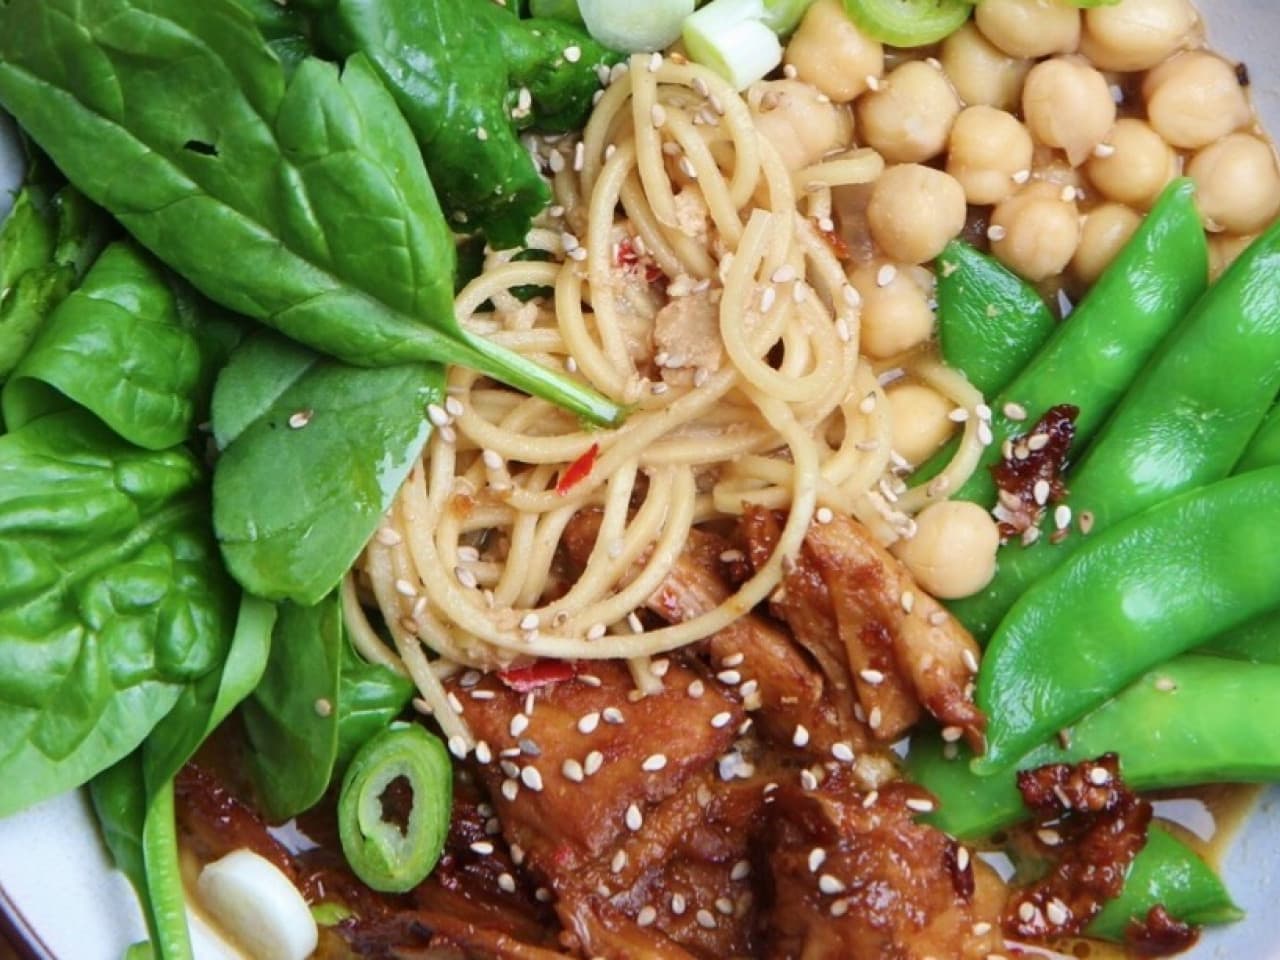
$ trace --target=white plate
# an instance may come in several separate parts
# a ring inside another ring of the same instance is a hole
[[[128,944],[145,937],[145,928],[132,891],[122,875],[112,869],[109,857],[98,835],[86,797],[79,793],[58,798],[0,823],[0,911],[30,943],[35,956],[52,960],[118,960]],[[1280,891],[1275,880],[1280,858],[1280,788],[1269,792],[1230,853],[1224,873],[1235,899],[1250,913],[1247,922],[1209,932],[1187,960],[1280,960]],[[1269,0],[1199,0],[1215,47],[1250,65],[1255,98],[1270,131],[1280,131],[1280,70],[1274,66],[1274,40],[1280,36],[1280,6]],[[19,180],[20,162],[12,132],[0,116],[0,191],[4,191]],[[222,960],[236,955],[197,918],[193,924],[196,952],[200,960]],[[0,192],[0,211],[8,208],[9,196]]]

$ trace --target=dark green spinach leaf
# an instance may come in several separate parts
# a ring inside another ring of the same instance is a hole
[[[370,663],[359,656],[347,637],[342,646],[342,664],[338,702],[338,746],[334,772],[335,777],[341,777],[357,751],[367,742],[387,728],[404,710],[412,698],[416,688],[409,679],[380,664]]]
[[[198,464],[185,451],[147,452],[121,441],[88,413],[75,410],[50,415],[0,439],[0,817],[80,785],[133,750],[179,700],[186,686],[224,662],[235,616],[236,591],[222,569],[208,526],[208,497]]]
[[[370,63],[358,54],[344,68],[307,58],[289,75],[249,14],[233,0],[11,0],[0,8],[0,100],[81,191],[112,213],[138,240],[211,299],[351,364],[370,366],[431,362],[463,363],[605,424],[620,420],[622,411],[584,386],[462,330],[453,314],[454,246],[410,129]]]
[[[3,413],[9,428],[17,428],[72,401],[96,414],[121,437],[146,449],[163,450],[188,440],[207,403],[216,370],[224,363],[241,330],[241,325],[171,276],[159,263],[130,243],[116,243],[104,250],[79,287],[57,308],[3,390]]]
[[[312,605],[334,590],[366,544],[420,454],[431,430],[424,409],[443,397],[443,374],[439,367],[414,365],[375,370],[348,367],[275,337],[255,337],[237,350],[216,384],[213,406],[214,436],[222,448],[214,477],[214,522],[226,562],[236,579],[255,595]]]
[[[562,130],[580,126],[600,85],[595,69],[616,59],[580,28],[554,20],[523,21],[496,4],[462,0],[305,0],[304,5],[320,10],[316,25],[321,39],[342,56],[360,52],[369,57],[394,95],[422,146],[428,169],[452,221],[461,229],[482,228],[495,248],[521,245],[533,219],[550,201],[550,190],[519,138],[518,131],[533,126]],[[576,46],[579,58],[570,62],[564,51]]]

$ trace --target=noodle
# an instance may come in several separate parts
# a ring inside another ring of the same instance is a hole
[[[456,299],[459,322],[517,352],[563,368],[634,411],[613,431],[590,431],[545,401],[520,396],[459,368],[449,373],[448,427],[438,429],[358,570],[387,623],[398,659],[449,736],[467,737],[465,725],[444,699],[426,651],[450,664],[493,670],[535,657],[626,658],[641,692],[661,685],[649,658],[708,637],[772,595],[820,505],[857,516],[885,543],[913,533],[912,514],[959,485],[978,463],[980,396],[958,375],[926,357],[906,361],[909,372],[972,414],[953,462],[927,488],[908,491],[898,475],[891,418],[877,371],[860,354],[859,300],[825,238],[832,208],[831,187],[874,181],[884,164],[872,150],[853,150],[792,174],[755,126],[747,101],[712,72],[688,63],[639,57],[615,73],[582,135],[580,160],[553,177],[558,206],[527,241],[555,262],[513,262],[511,251],[489,255],[485,270]],[[695,524],[732,521],[750,503],[788,511],[774,554],[723,605],[685,622],[648,630],[637,615],[671,572]],[[583,569],[569,576],[557,567],[571,523],[586,507],[600,510],[598,535]],[[396,659],[360,615],[347,613],[356,644],[369,658]],[[550,287],[552,296],[523,303],[512,291],[519,286]],[[345,587],[348,610],[357,602],[355,584]]]

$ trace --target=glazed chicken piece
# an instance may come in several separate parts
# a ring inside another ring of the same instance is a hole
[[[849,779],[835,774],[814,791],[784,785],[769,808],[768,854],[774,898],[764,922],[768,940],[763,956],[773,960],[922,960],[929,957],[968,960],[1004,955],[1000,922],[1005,890],[993,872],[949,836],[912,820],[930,801],[922,790],[904,783],[893,784],[877,792],[861,794],[853,790]]]
[[[479,773],[489,787],[503,832],[524,868],[546,886],[565,930],[564,945],[586,956],[625,957],[716,958],[751,955],[755,915],[749,878],[741,866],[762,806],[762,784],[748,762],[732,748],[746,714],[733,692],[677,657],[669,661],[662,691],[636,700],[626,696],[634,687],[625,665],[615,662],[588,663],[575,678],[521,694],[490,675],[471,688],[451,687],[478,741]]]
[[[788,622],[799,641],[824,663],[836,658],[835,637],[839,637],[869,726],[879,741],[890,742],[904,734],[919,716],[918,704],[947,728],[965,736],[974,748],[981,751],[986,720],[973,701],[973,682],[979,664],[979,649],[972,636],[931,597],[919,588],[903,564],[878,544],[855,519],[837,515],[828,523],[811,524],[801,554],[783,582],[783,597],[775,602],[779,615]],[[759,563],[771,553],[779,535],[781,519],[767,510],[749,508],[741,526],[752,559]]]

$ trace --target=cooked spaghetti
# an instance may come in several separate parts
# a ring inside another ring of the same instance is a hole
[[[451,735],[469,739],[461,721],[447,707],[436,672],[460,665],[494,670],[528,657],[641,659],[709,637],[772,595],[812,521],[833,510],[859,518],[885,545],[913,532],[912,513],[964,482],[981,455],[981,396],[962,378],[922,351],[877,365],[860,354],[860,299],[829,243],[833,187],[872,182],[885,166],[874,150],[848,150],[792,175],[756,125],[749,103],[713,72],[675,57],[653,55],[616,70],[578,144],[550,144],[557,207],[528,240],[548,261],[514,260],[514,250],[489,255],[484,272],[456,299],[460,322],[510,349],[578,374],[603,393],[634,408],[625,425],[611,432],[590,432],[550,404],[512,392],[458,367],[451,371],[446,406],[430,411],[437,430],[359,568],[424,702]],[[718,608],[682,623],[647,630],[635,613],[667,577],[692,528],[737,517],[749,502],[787,511],[786,526],[770,560]],[[969,412],[959,450],[948,468],[924,488],[907,492],[882,386],[905,371]],[[557,582],[554,560],[568,522],[586,507],[602,510],[599,538],[584,570],[573,582]],[[386,659],[385,648],[349,601],[353,630],[367,656]],[[522,301],[514,289],[550,287],[554,295]],[[433,671],[424,647],[440,658]]]

